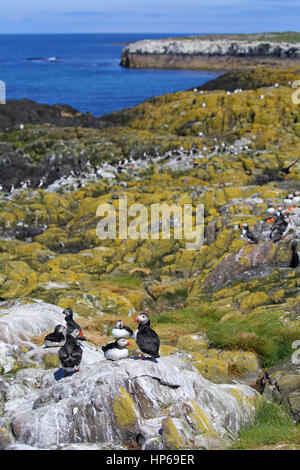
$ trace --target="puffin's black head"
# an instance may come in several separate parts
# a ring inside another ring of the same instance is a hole
[[[123,321],[119,320],[118,320],[115,325],[115,328],[118,329],[122,329],[123,327]]]
[[[140,324],[144,325],[148,324],[148,325],[150,324],[150,320],[148,315],[147,314],[142,312],[134,319],[134,322]]]
[[[64,333],[66,329],[66,327],[62,325],[56,325],[54,329],[55,332]]]
[[[72,316],[73,314],[73,312],[72,308],[68,308],[64,309],[62,313],[67,316],[67,315],[71,315]]]

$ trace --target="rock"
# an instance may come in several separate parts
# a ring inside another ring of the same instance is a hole
[[[130,358],[117,362],[101,361],[85,367],[78,373],[57,382],[52,371],[44,371],[40,369],[26,369],[18,372],[10,385],[5,406],[5,417],[11,420],[11,424],[16,440],[15,445],[27,445],[40,448],[49,448],[53,446],[67,447],[73,443],[96,443],[102,444],[112,442],[119,448],[134,440],[139,431],[145,436],[144,448],[178,448],[193,447],[190,441],[208,431],[219,437],[218,443],[229,438],[228,432],[236,433],[240,428],[254,419],[255,411],[261,400],[260,395],[252,389],[244,385],[215,385],[203,378],[196,369],[177,356],[170,356],[165,358],[160,358],[157,363],[149,361],[136,361]],[[158,431],[163,428],[162,436]],[[211,441],[212,447],[217,444]]]
[[[206,65],[210,69],[223,69],[234,68],[234,65],[241,68],[246,61],[256,59],[256,63],[266,63],[269,58],[278,62],[283,59],[298,59],[300,56],[300,47],[294,43],[273,42],[266,40],[263,42],[254,39],[250,40],[246,37],[241,40],[236,38],[231,38],[205,37],[201,36],[182,39],[167,39],[143,40],[134,42],[125,47],[122,52],[121,65],[125,67],[142,68],[152,67],[155,68],[200,68]]]
[[[0,418],[0,450],[4,450],[5,449],[14,442],[14,439],[10,428],[10,424],[9,419],[5,418]]]
[[[264,277],[270,274],[275,267],[289,267],[290,253],[289,244],[284,241],[275,244],[271,241],[261,241],[260,243],[241,248],[237,254],[232,253],[228,254],[221,258],[220,262],[214,267],[207,277],[204,283],[203,290],[205,292],[220,288],[229,283],[236,280],[248,280],[248,279]]]
[[[25,342],[30,342],[31,337],[42,333],[49,330],[54,329],[55,325],[63,323],[64,318],[61,313],[62,309],[54,305],[36,301],[38,302],[22,305],[18,304],[10,308],[4,308],[0,309],[0,340],[6,343],[21,344]]]
[[[294,364],[289,358],[281,361],[266,372],[266,384],[264,390],[264,395],[269,399],[275,400],[280,403],[283,403],[290,412],[291,415],[298,424],[300,421],[300,368],[299,364]]]

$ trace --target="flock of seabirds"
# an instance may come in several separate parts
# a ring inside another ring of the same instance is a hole
[[[150,326],[150,320],[148,315],[142,312],[133,321],[139,325],[135,332],[130,328],[124,325],[120,319],[116,323],[111,333],[115,341],[103,346],[102,350],[104,353],[105,359],[114,361],[126,358],[129,354],[127,347],[132,345],[129,338],[133,336],[141,354],[138,360],[149,359],[153,361],[160,357],[159,354],[160,340],[156,332]],[[83,350],[80,344],[81,341],[87,341],[80,326],[73,318],[73,309],[67,308],[62,312],[65,316],[66,326],[62,325],[56,325],[53,332],[47,335],[44,340],[44,345],[46,348],[53,347],[60,347],[58,354],[59,358],[65,377],[79,371],[83,353]],[[148,357],[143,356],[148,354]]]
[[[282,239],[286,239],[287,234],[291,232],[293,239],[291,246],[292,252],[292,256],[290,264],[290,268],[295,268],[300,264],[299,257],[297,250],[297,242],[299,226],[298,219],[300,215],[300,191],[296,191],[287,195],[283,200],[281,205],[277,207],[272,203],[269,202],[266,212],[266,217],[264,222],[269,228],[268,233],[268,237],[275,243]],[[239,226],[242,232],[242,236],[247,242],[247,244],[257,244],[259,241],[259,236],[249,229],[248,223],[244,223]]]

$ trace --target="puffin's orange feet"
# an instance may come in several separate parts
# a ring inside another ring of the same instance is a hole
[[[142,355],[136,360],[143,360],[143,355]]]

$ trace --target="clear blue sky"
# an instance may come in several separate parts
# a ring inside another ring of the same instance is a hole
[[[193,33],[208,32],[251,32],[299,30],[300,10],[300,0],[104,0],[55,0],[43,2],[39,0],[10,0],[1,6],[0,23],[0,33],[33,33],[112,32],[163,32],[189,32]]]

